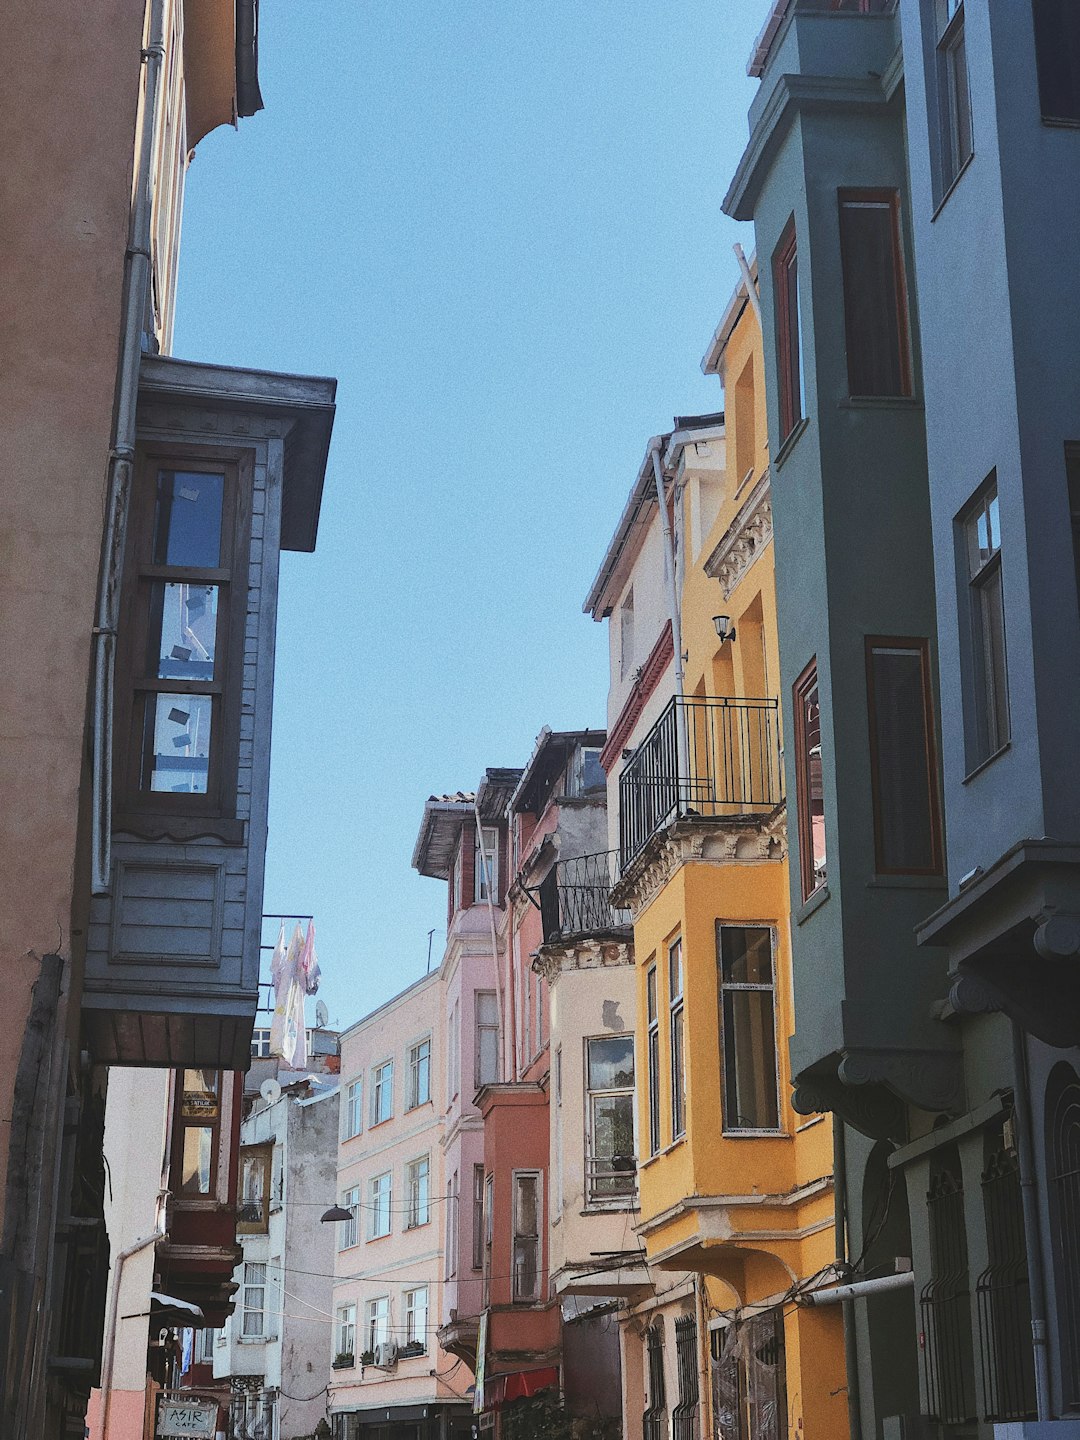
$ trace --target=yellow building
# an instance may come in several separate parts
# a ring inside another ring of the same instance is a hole
[[[677,1439],[697,1433],[738,1440],[793,1436],[833,1440],[848,1434],[841,1307],[802,1308],[797,1296],[835,1275],[832,1129],[828,1117],[801,1117],[790,1107],[787,1042],[793,1030],[789,902],[779,707],[779,673],[762,344],[755,302],[743,282],[732,298],[706,359],[725,383],[725,414],[677,419],[673,433],[652,441],[639,477],[638,528],[650,518],[677,558],[665,583],[671,642],[664,686],[642,671],[633,683],[648,682],[628,749],[608,760],[622,876],[612,898],[632,911],[637,985],[639,1237],[653,1271],[698,1276],[693,1329],[700,1379],[689,1377],[689,1352],[679,1362],[671,1431]],[[591,597],[594,616],[624,616],[627,594],[641,593],[644,549],[630,566],[609,549],[609,562]],[[660,1352],[690,1345],[690,1315],[641,1367],[662,1377],[645,1383],[645,1437],[663,1435],[655,1412],[667,1407]],[[613,633],[613,676],[623,673]]]

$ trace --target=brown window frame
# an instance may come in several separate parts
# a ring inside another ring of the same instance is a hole
[[[117,825],[132,815],[136,831],[151,816],[183,821],[186,816],[203,832],[236,841],[235,826],[243,656],[247,601],[254,455],[250,449],[147,443],[137,446],[134,470],[132,508],[128,531],[117,660],[115,746]],[[206,794],[186,794],[141,789],[140,785],[144,740],[145,697],[158,692],[213,695],[217,700],[217,732],[213,733]],[[167,679],[150,674],[147,650],[150,628],[150,588],[154,582],[191,581],[218,586],[218,616],[215,649],[215,678],[211,681]],[[152,562],[157,475],[162,469],[224,475],[220,558],[227,563],[209,569],[163,565]]]
[[[803,361],[799,316],[797,312],[798,300],[796,295],[796,314],[792,315],[788,278],[792,259],[796,265],[796,290],[798,295],[798,248],[795,221],[793,216],[787,223],[774,253],[772,264],[776,309],[781,435],[781,445],[804,419],[800,396]]]
[[[796,780],[797,828],[799,848],[799,863],[802,901],[805,903],[827,886],[827,878],[815,883],[813,829],[809,806],[808,775],[803,761],[806,750],[806,738],[803,701],[811,689],[818,688],[820,717],[820,687],[816,655],[793,684],[793,709]],[[826,829],[826,864],[828,853],[828,833]]]
[[[267,1234],[271,1201],[273,1142],[265,1142],[252,1145],[243,1145],[239,1147],[238,1191],[237,1198],[237,1234]],[[243,1173],[243,1163],[246,1157],[253,1157],[263,1165],[264,1182],[261,1214],[259,1220],[249,1220],[242,1218],[241,1212],[246,1202],[242,1193]]]
[[[187,1066],[178,1069],[175,1073],[171,1155],[169,1169],[169,1182],[173,1205],[182,1208],[208,1208],[217,1206],[224,1095],[224,1070],[210,1070],[216,1078],[218,1104],[216,1116],[186,1116],[182,1113],[186,1070],[205,1069],[209,1067]],[[184,1147],[184,1132],[188,1129],[208,1129],[212,1130],[210,1179],[207,1191],[198,1193],[186,1192],[182,1189],[182,1170]]]
[[[852,189],[840,188],[837,193],[839,234],[844,303],[849,395],[853,398],[911,398],[912,392],[911,350],[908,319],[908,298],[900,222],[899,194],[894,188]],[[849,303],[848,284],[852,261],[851,236],[845,237],[845,207],[860,205],[889,206],[894,280],[893,302],[896,314],[900,388],[896,391],[871,391],[855,388],[851,371],[853,357],[862,347],[853,337],[853,306]]]
[[[867,635],[864,644],[866,672],[872,804],[873,812],[876,874],[941,876],[944,868],[938,784],[938,770],[929,641],[926,637]],[[881,772],[873,662],[873,651],[886,648],[908,650],[920,656],[925,735],[930,834],[932,860],[928,867],[890,867],[884,863],[883,817],[879,781]]]

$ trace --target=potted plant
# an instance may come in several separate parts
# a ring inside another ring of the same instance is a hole
[[[424,1353],[424,1348],[422,1342],[414,1339],[403,1345],[399,1352],[399,1356],[403,1358],[409,1358],[419,1356]]]
[[[338,1352],[335,1356],[332,1362],[332,1368],[336,1370],[346,1368],[351,1368],[354,1364],[354,1355],[349,1352]]]
[[[361,1367],[373,1365],[374,1363],[374,1354],[373,1350],[367,1350],[361,1353],[360,1360]]]

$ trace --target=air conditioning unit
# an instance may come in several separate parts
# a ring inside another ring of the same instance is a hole
[[[374,1361],[375,1366],[386,1369],[390,1369],[396,1365],[398,1354],[398,1347],[395,1341],[388,1341],[375,1346]]]

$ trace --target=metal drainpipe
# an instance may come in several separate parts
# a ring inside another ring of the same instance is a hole
[[[150,0],[147,46],[140,52],[144,76],[140,138],[122,298],[121,347],[118,367],[116,412],[108,460],[105,520],[94,638],[94,679],[92,739],[91,893],[108,894],[111,864],[112,737],[116,638],[128,508],[132,477],[143,326],[150,295],[150,253],[151,231],[150,176],[164,53],[164,0]]]
[[[119,1296],[125,1262],[165,1236],[164,1207],[168,1192],[160,1191],[158,1197],[158,1220],[156,1229],[119,1252],[114,1261],[109,1291],[104,1349],[102,1358],[101,1379],[102,1404],[101,1421],[102,1440],[109,1440],[109,1414],[111,1405],[112,1379],[114,1366]]]
[[[1038,1421],[1052,1420],[1047,1339],[1045,1278],[1038,1207],[1037,1181],[1033,1155],[1032,1134],[1032,1115],[1028,1082],[1028,1060],[1026,1034],[1018,1022],[1013,1021],[1014,1092],[1017,1115],[1017,1143],[1025,1242],[1027,1253],[1037,1412]]]
[[[660,453],[661,437],[653,437],[649,443],[649,453],[652,463],[657,503],[661,522],[665,551],[665,569],[674,654],[674,672],[678,755],[677,762],[680,797],[680,811],[689,798],[689,740],[685,706],[683,702],[685,683],[680,604],[677,581],[677,559],[672,528],[668,515],[664,490],[664,480]]]
[[[483,840],[483,829],[478,807],[478,803],[475,799],[473,807],[476,830],[476,841],[487,880],[487,906],[489,919],[491,946],[494,965],[497,1002],[500,1020],[498,1038],[497,1075],[500,1080],[506,1078],[507,1073],[505,1047],[502,1030],[503,998],[501,979],[499,967],[499,950],[491,880],[495,873],[494,867],[488,867],[488,859]]]
[[[837,1113],[833,1112],[834,1235],[836,1264],[839,1274],[846,1276],[848,1267],[847,1224],[847,1176],[845,1123]],[[850,1440],[861,1440],[861,1412],[857,1341],[853,1299],[842,1301],[842,1311],[847,1392],[847,1402]]]
[[[733,248],[746,288],[748,301],[756,317],[760,328],[762,322],[761,315],[760,302],[750,268],[741,244],[736,242]]]

